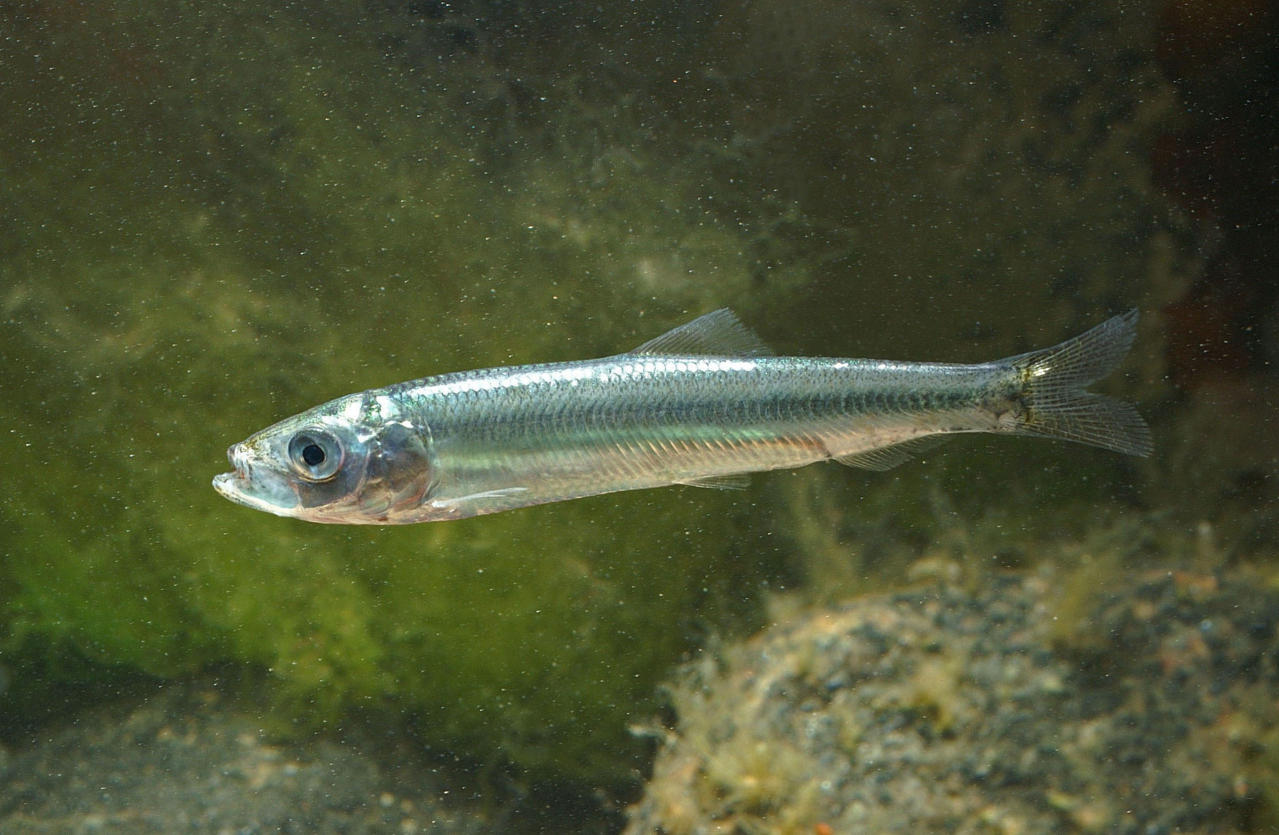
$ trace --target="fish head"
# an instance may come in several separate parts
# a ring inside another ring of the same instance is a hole
[[[213,486],[225,499],[269,513],[315,522],[341,524],[392,524],[425,501],[434,480],[429,428],[399,413],[389,398],[368,393],[340,398],[275,424],[230,447],[227,456],[234,470],[214,477]]]

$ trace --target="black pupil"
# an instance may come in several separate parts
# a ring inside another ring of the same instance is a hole
[[[309,466],[314,467],[324,462],[326,456],[324,450],[318,445],[314,443],[310,443],[303,448],[301,453],[303,461]]]

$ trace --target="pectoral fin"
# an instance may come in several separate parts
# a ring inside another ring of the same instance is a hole
[[[470,494],[453,498],[432,500],[430,504],[436,508],[447,510],[481,503],[485,500],[503,498],[528,491],[527,487],[507,487]]]

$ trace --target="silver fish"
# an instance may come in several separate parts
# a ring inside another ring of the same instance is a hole
[[[1084,389],[1113,370],[1133,344],[1137,312],[1131,310],[1055,347],[987,363],[953,364],[776,356],[727,309],[716,310],[623,354],[591,360],[496,368],[440,375],[342,397],[263,429],[227,452],[233,471],[215,476],[213,485],[226,499],[274,514],[328,524],[397,524],[456,519],[611,492],[679,484],[712,487],[740,487],[748,472],[798,467],[827,459],[870,470],[886,470],[950,433],[983,432],[1062,438],[1142,457],[1152,450],[1150,431],[1132,405]]]

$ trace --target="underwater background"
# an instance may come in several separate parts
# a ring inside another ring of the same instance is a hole
[[[1139,814],[1092,804],[1110,785],[972,776],[978,801],[908,822],[927,831],[1273,831],[1279,824],[1279,734],[1274,723],[1279,595],[1274,283],[1279,195],[1279,14],[1264,2],[741,2],[526,3],[519,0],[280,2],[50,0],[0,4],[0,818],[4,831],[286,831],[879,832],[907,822],[863,816],[824,762],[785,721],[728,746],[763,715],[725,694],[750,692],[739,675],[808,651],[800,680],[823,668],[822,638],[753,656],[737,644],[759,633],[813,635],[813,622],[861,599],[936,659],[905,663],[910,693],[884,695],[918,738],[966,739],[963,687],[1004,679],[970,674],[947,642],[984,626],[904,613],[918,605],[999,615],[1037,634],[1035,693],[1080,693],[1107,676],[1134,676],[1121,701],[1142,716],[1164,688],[1241,694],[1227,705],[1183,705],[1125,751],[1137,771],[1193,738],[1206,796],[1136,785],[1152,805]],[[1106,391],[1136,401],[1154,428],[1156,453],[1143,461],[1058,442],[968,436],[886,474],[824,466],[755,476],[744,494],[682,488],[617,494],[452,523],[373,529],[308,525],[234,507],[210,489],[228,445],[270,422],[342,394],[450,370],[611,355],[717,307],[730,306],[779,353],[978,362],[1053,344],[1131,306],[1142,312],[1137,348]],[[254,758],[164,809],[148,801],[154,781],[252,750]],[[864,761],[871,726],[845,730],[833,739],[838,765]],[[1022,818],[978,812],[1016,783]],[[998,645],[962,657],[1003,658],[1022,632],[993,629]],[[1204,622],[1246,638],[1216,651]],[[1077,731],[1100,713],[1048,714]],[[144,760],[157,741],[192,755]],[[1197,673],[1158,649],[1178,641]],[[915,803],[901,786],[885,805]]]

